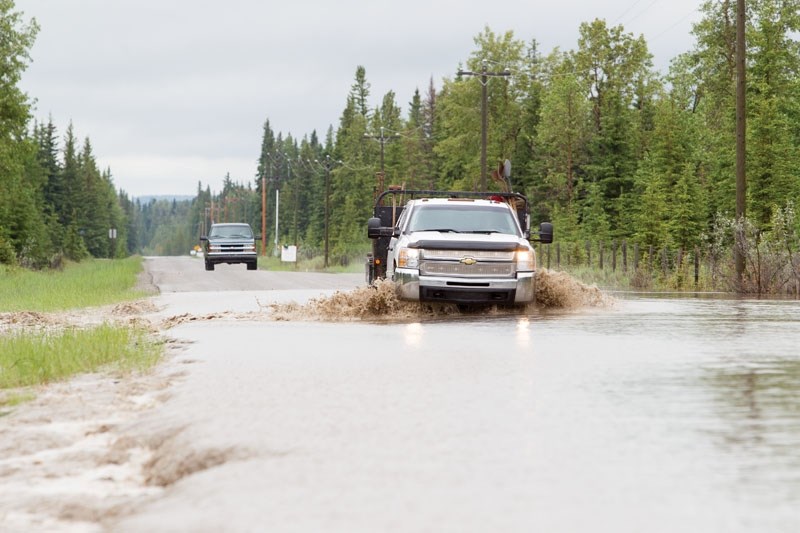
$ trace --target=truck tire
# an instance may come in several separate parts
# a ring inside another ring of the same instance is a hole
[[[206,261],[205,264],[205,270],[208,271],[212,271],[215,269],[215,265],[213,263]]]
[[[247,270],[257,270],[258,267],[257,262],[249,262],[245,265],[247,265]]]

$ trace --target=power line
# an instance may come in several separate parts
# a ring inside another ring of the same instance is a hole
[[[630,12],[635,6],[639,4],[642,0],[637,0],[626,9],[614,20],[613,24],[620,22],[622,18]]]
[[[487,61],[483,59],[481,72],[477,72],[459,70],[458,75],[480,76],[479,80],[482,88],[481,111],[481,189],[485,191],[487,186],[486,182],[487,174],[487,154],[486,156],[487,144],[488,114],[488,96],[487,91],[488,79],[491,77],[507,77],[512,74],[506,69],[500,72],[491,72],[487,71]]]
[[[396,134],[385,136],[384,127],[380,127],[380,135],[370,135],[365,133],[363,137],[374,139],[378,141],[380,145],[380,168],[378,192],[383,192],[385,180],[384,157],[384,148],[386,143],[400,138],[400,136]]]
[[[698,12],[696,8],[691,11],[683,16],[681,18],[671,25],[657,34],[656,36],[649,39],[650,44],[651,43],[659,39],[689,18],[689,17]]]
[[[626,24],[629,24],[636,20],[644,14],[649,11],[651,7],[656,4],[659,0],[653,0],[648,6],[630,19],[627,20]]]

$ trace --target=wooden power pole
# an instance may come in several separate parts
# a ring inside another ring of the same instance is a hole
[[[739,231],[737,231],[734,257],[736,270],[737,284],[741,285],[745,268],[744,245],[745,236],[743,227],[746,215],[746,72],[745,66],[746,54],[745,28],[746,20],[745,0],[737,0],[736,55],[735,59],[736,67],[736,210],[735,215]]]
[[[480,184],[482,192],[487,190],[487,142],[488,120],[488,99],[487,86],[489,77],[503,77],[510,76],[510,72],[506,69],[501,72],[488,72],[485,59],[482,63],[482,69],[479,73],[468,71],[458,70],[458,76],[465,75],[480,76],[480,82],[482,87],[481,106],[481,169]]]

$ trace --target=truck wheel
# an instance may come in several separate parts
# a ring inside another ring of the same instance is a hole
[[[258,267],[257,262],[251,262],[247,263],[247,270],[257,270]]]
[[[207,261],[205,263],[205,270],[208,271],[212,271],[215,269],[215,265],[214,264]]]

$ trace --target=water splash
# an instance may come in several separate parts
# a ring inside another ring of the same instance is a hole
[[[484,314],[496,314],[502,312],[495,306],[477,309],[453,304],[409,302],[398,299],[393,281],[379,280],[372,285],[345,292],[339,291],[330,296],[312,299],[306,304],[302,305],[295,303],[274,303],[269,305],[272,319],[285,321],[292,320],[350,321],[357,320],[400,320],[441,317],[474,313],[478,311]],[[597,307],[610,305],[612,299],[596,287],[583,284],[565,273],[542,270],[537,273],[536,301],[523,310],[547,308],[574,309],[584,307]]]
[[[613,298],[595,286],[586,285],[564,272],[542,269],[537,272],[536,283],[536,297],[535,306],[541,308],[551,308],[572,309],[588,307],[607,307],[613,304]]]

